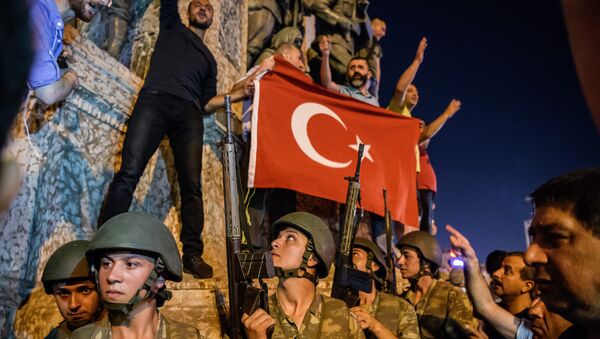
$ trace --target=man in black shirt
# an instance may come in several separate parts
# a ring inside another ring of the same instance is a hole
[[[183,265],[186,272],[191,273],[197,278],[210,278],[213,273],[212,267],[202,260],[203,244],[201,237],[204,216],[203,208],[201,182],[203,135],[204,128],[202,114],[209,111],[207,104],[216,93],[217,64],[213,56],[202,40],[213,19],[213,8],[209,0],[192,0],[188,7],[189,27],[183,26],[177,11],[177,0],[161,0],[160,29],[148,74],[131,116],[123,146],[121,167],[110,185],[103,210],[99,219],[99,225],[114,216],[128,211],[136,187],[149,159],[156,150],[165,134],[169,137],[171,147],[173,151],[181,195],[181,211],[182,227],[180,239],[183,245]]]

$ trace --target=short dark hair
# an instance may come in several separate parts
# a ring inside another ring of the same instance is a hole
[[[589,168],[570,172],[551,179],[536,189],[529,197],[533,205],[534,209],[550,204],[555,204],[564,205],[564,209],[570,209],[577,220],[596,237],[600,238],[600,168]]]
[[[525,265],[520,271],[520,276],[522,280],[534,280],[534,268],[526,263],[524,259],[524,252],[520,251],[512,251],[514,252],[510,252],[506,253],[505,257],[516,256],[522,258]]]
[[[506,251],[497,249],[492,252],[486,257],[486,261],[485,265],[486,267],[486,271],[491,275],[500,268],[502,267],[502,262],[503,260],[506,256]]]
[[[351,62],[355,60],[364,60],[368,65],[368,61],[365,57],[359,56],[355,56],[351,58],[348,63],[347,66],[350,65]]]

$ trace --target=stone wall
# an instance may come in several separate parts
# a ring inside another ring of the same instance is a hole
[[[105,35],[104,15],[99,15],[90,23],[79,26],[80,37],[67,49],[71,54],[70,66],[80,75],[80,85],[61,105],[47,109],[32,101],[15,125],[8,153],[17,159],[24,175],[21,189],[8,211],[0,214],[0,239],[4,244],[0,249],[0,337],[38,338],[43,336],[61,320],[51,297],[44,294],[39,279],[47,259],[56,248],[70,240],[91,238],[96,227],[96,222],[108,185],[120,163],[120,149],[126,128],[126,123],[145,75],[157,34],[159,1],[134,0],[129,38],[120,59],[127,67],[100,49]],[[215,286],[226,287],[222,183],[222,173],[216,143],[222,135],[214,114],[204,118],[205,127],[202,176],[204,193],[206,260],[216,268],[215,279],[197,281],[186,275],[184,282],[168,286],[175,290],[175,298],[165,306],[164,312],[182,320],[194,320],[192,308],[205,315],[192,321],[210,338],[219,334],[211,291]],[[204,40],[217,59],[219,69],[218,92],[225,92],[245,71],[245,48],[247,0],[213,0],[215,19]],[[180,227],[179,197],[168,140],[164,140],[159,149],[150,161],[134,195],[132,210],[146,211],[162,219],[178,239]],[[183,19],[188,1],[184,0],[179,3]]]

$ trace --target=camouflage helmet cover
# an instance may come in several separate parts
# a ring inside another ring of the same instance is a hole
[[[397,243],[397,247],[401,249],[402,247],[407,246],[412,247],[417,249],[423,257],[431,262],[435,263],[439,268],[442,263],[442,253],[441,248],[437,240],[432,235],[427,232],[421,231],[413,231],[402,236]]]
[[[45,265],[41,280],[43,284],[46,294],[53,294],[53,285],[58,282],[62,282],[72,280],[88,279],[93,280],[89,272],[85,254],[90,242],[86,240],[75,240],[62,245],[52,254]]]
[[[183,277],[182,266],[182,262],[176,242],[170,230],[161,222],[153,216],[145,213],[133,212],[126,212],[113,217],[101,226],[92,239],[86,255],[91,267],[97,265],[101,255],[109,251],[129,251],[149,253],[155,254],[162,259],[167,272],[166,279],[177,281],[181,281]]]
[[[319,259],[319,263],[317,266],[317,277],[324,278],[328,275],[335,253],[335,246],[329,228],[322,219],[310,213],[304,212],[294,212],[284,216],[273,223],[272,231],[274,236],[282,229],[288,226],[299,230],[306,234],[308,238],[313,240],[316,255]]]

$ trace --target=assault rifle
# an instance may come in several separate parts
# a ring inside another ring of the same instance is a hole
[[[392,240],[393,239],[392,232],[392,225],[391,214],[388,208],[387,201],[387,190],[383,188],[384,210],[385,223],[386,237],[386,255],[385,259],[388,267],[384,287],[385,292],[393,295],[397,295],[396,275],[395,268]]]
[[[352,251],[357,225],[360,217],[357,218],[357,205],[360,201],[360,168],[364,149],[364,145],[360,144],[358,152],[358,160],[354,177],[345,177],[348,182],[348,189],[346,199],[344,217],[344,221],[340,230],[340,236],[338,237],[337,250],[335,261],[335,270],[331,295],[333,297],[345,301],[349,308],[359,304],[358,291],[370,292],[372,288],[371,276],[366,272],[355,269],[352,260]]]
[[[229,308],[228,321],[223,323],[228,323],[227,328],[222,328],[222,332],[227,334],[233,339],[245,337],[245,333],[241,326],[241,317],[243,313],[252,314],[256,309],[261,308],[268,312],[267,286],[261,278],[273,278],[275,274],[271,252],[254,253],[249,237],[245,237],[249,247],[242,251],[241,247],[242,237],[242,219],[240,215],[240,190],[241,186],[238,173],[236,147],[231,129],[231,98],[228,94],[225,98],[225,108],[227,116],[227,128],[225,136],[221,143],[223,168],[223,180],[226,232],[226,238]],[[253,279],[259,279],[260,288],[253,287]],[[219,313],[227,315],[225,311]]]

